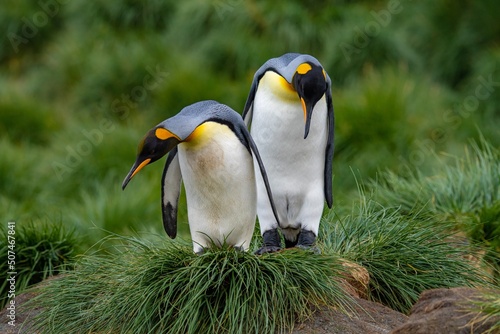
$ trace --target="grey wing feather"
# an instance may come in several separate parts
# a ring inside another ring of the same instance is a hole
[[[169,154],[163,171],[161,195],[162,215],[164,228],[169,237],[173,239],[177,236],[177,212],[181,186],[182,178],[177,150],[175,147]]]

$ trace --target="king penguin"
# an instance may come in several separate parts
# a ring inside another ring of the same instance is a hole
[[[266,184],[262,178],[257,178],[258,200],[257,213],[264,244],[256,253],[274,252],[282,249],[278,229],[280,228],[285,240],[285,247],[293,247],[312,248],[317,237],[325,200],[330,209],[332,205],[332,168],[334,132],[334,117],[330,78],[317,59],[309,55],[293,53],[287,53],[280,57],[268,60],[255,73],[249,94],[243,112],[243,117],[260,152],[263,162],[266,166],[280,222],[276,222],[273,209],[265,198]]]
[[[129,182],[142,168],[168,154],[162,177],[162,217],[165,230],[172,239],[177,235],[177,210],[182,181],[185,189],[189,224],[194,253],[202,253],[204,249],[213,245],[220,246],[224,243],[239,249],[248,250],[254,230],[256,218],[256,189],[253,156],[266,190],[266,197],[269,205],[276,213],[265,169],[255,145],[240,115],[229,107],[214,101],[202,101],[186,107],[176,115],[162,122],[149,131],[140,143],[137,158],[130,171],[123,181],[122,188],[126,187]]]

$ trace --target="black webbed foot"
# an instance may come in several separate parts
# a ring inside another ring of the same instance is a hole
[[[314,252],[315,254],[319,254],[322,252],[314,245],[316,240],[316,235],[311,231],[305,230],[301,230],[300,234],[299,234],[297,243],[296,247],[306,250],[310,250]]]
[[[280,236],[277,229],[273,229],[267,231],[263,233],[262,238],[263,236],[263,246],[256,251],[255,254],[257,255],[261,255],[265,253],[269,253],[276,252],[280,250],[281,250],[281,243]]]

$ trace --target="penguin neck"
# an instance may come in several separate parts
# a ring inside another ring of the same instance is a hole
[[[183,141],[182,146],[187,149],[199,149],[207,145],[211,138],[218,132],[223,131],[222,129],[223,125],[215,122],[205,122],[200,125]]]
[[[285,78],[273,71],[267,71],[261,79],[259,83],[259,89],[267,90],[271,92],[280,98],[284,100],[295,101],[300,101],[297,93],[291,84],[287,82]]]

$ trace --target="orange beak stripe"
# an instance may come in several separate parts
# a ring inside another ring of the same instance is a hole
[[[304,122],[306,121],[307,115],[307,110],[306,106],[305,101],[302,97],[301,99],[302,107],[303,107],[304,117]]]
[[[135,170],[132,174],[130,178],[130,179],[134,177],[135,173],[136,174],[144,167],[148,164],[150,163],[151,159],[147,158],[149,159],[144,160]]]

